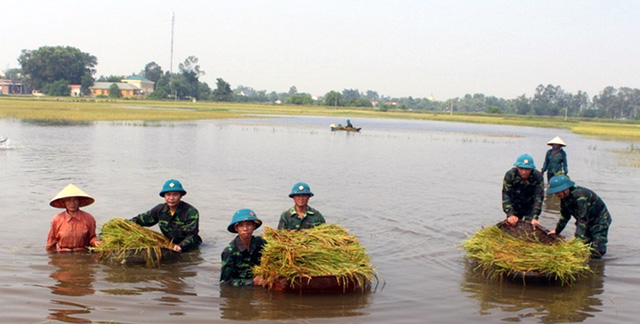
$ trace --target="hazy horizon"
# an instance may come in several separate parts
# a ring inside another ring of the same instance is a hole
[[[228,2],[112,1],[100,4],[82,1],[43,2],[28,0],[19,2],[4,1],[0,4],[6,28],[0,49],[0,70],[19,67],[17,59],[23,49],[34,50],[43,46],[72,46],[99,58],[95,77],[139,73],[148,62],[155,61],[165,71],[171,70],[171,18],[175,13],[173,71],[178,73],[178,65],[191,55],[198,57],[200,67],[206,74],[199,79],[215,89],[216,78],[222,78],[234,88],[241,84],[259,90],[286,92],[294,85],[299,91],[321,96],[332,90],[357,89],[362,92],[370,90],[389,97],[432,97],[441,100],[477,93],[509,99],[524,95],[531,96],[539,84],[553,84],[573,93],[582,90],[594,97],[606,86],[640,88],[640,36],[636,31],[640,3],[627,1],[541,1],[531,2],[509,1],[278,1],[272,2],[254,1]]]

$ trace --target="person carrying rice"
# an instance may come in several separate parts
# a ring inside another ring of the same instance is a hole
[[[325,223],[325,219],[319,211],[309,206],[308,205],[309,198],[314,196],[308,184],[303,182],[299,182],[293,185],[290,195],[288,196],[294,200],[294,206],[285,211],[281,214],[278,226],[278,229],[294,230],[307,229],[312,228],[318,225]]]
[[[549,187],[546,193],[553,194],[561,200],[561,215],[555,229],[549,232],[549,235],[556,235],[561,233],[572,216],[576,218],[576,228],[574,236],[586,242],[591,244],[592,252],[591,258],[601,258],[606,252],[606,248],[608,240],[608,230],[612,220],[604,201],[594,192],[587,188],[576,186],[574,182],[564,175],[556,175],[549,180]]]
[[[528,154],[524,154],[519,156],[515,163],[513,168],[506,172],[503,180],[502,195],[502,206],[507,218],[507,224],[511,226],[516,226],[519,220],[530,220],[534,228],[541,225],[538,218],[541,213],[544,196],[544,181],[541,173],[536,170],[533,158]]]
[[[162,233],[174,243],[172,250],[176,252],[184,252],[198,247],[202,241],[199,235],[199,215],[198,210],[191,205],[180,199],[187,193],[183,188],[179,180],[171,179],[165,182],[159,194],[159,195],[165,199],[165,203],[159,204],[148,211],[133,217],[130,221],[142,226],[149,227],[158,224]]]
[[[240,209],[234,213],[231,222],[227,228],[229,232],[238,234],[225,248],[221,254],[222,266],[220,277],[220,284],[235,286],[263,285],[263,281],[262,276],[253,276],[253,267],[260,264],[261,260],[263,247],[266,242],[262,237],[257,236],[253,236],[253,232],[262,225],[262,221],[258,219],[255,213],[249,209]]]

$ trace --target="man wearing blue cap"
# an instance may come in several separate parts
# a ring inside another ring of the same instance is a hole
[[[294,206],[285,211],[281,214],[278,229],[296,230],[313,228],[318,225],[325,223],[325,219],[319,211],[309,206],[308,205],[309,198],[314,195],[311,191],[309,185],[303,182],[297,182],[293,187],[289,195],[294,201]]]
[[[612,220],[604,201],[595,193],[587,188],[576,186],[574,182],[564,175],[556,175],[549,180],[549,187],[546,193],[553,194],[561,200],[561,215],[555,229],[549,232],[550,235],[555,235],[561,233],[572,216],[576,218],[576,227],[574,236],[586,242],[591,244],[592,252],[592,258],[601,258],[606,252],[606,248],[608,240],[608,230]]]
[[[538,218],[541,212],[544,195],[544,181],[541,173],[536,168],[532,157],[528,154],[522,154],[516,161],[513,168],[506,172],[503,180],[502,195],[502,206],[507,218],[507,224],[511,226],[516,226],[519,220],[530,220],[534,228],[540,225]]]
[[[134,217],[131,220],[139,225],[149,227],[157,224],[163,234],[173,242],[173,250],[176,252],[185,252],[191,249],[198,247],[202,241],[199,235],[199,214],[196,208],[180,199],[187,193],[178,180],[170,179],[165,182],[159,194],[159,195],[165,199],[165,203],[159,204],[154,207],[150,210]]]
[[[263,285],[263,279],[259,276],[254,277],[252,271],[253,267],[260,264],[262,253],[262,249],[265,243],[264,239],[258,236],[253,236],[253,232],[262,225],[262,221],[258,219],[255,212],[249,209],[240,209],[234,213],[231,222],[227,228],[229,232],[238,234],[226,247],[221,254],[222,266],[220,278],[220,283],[234,286]]]

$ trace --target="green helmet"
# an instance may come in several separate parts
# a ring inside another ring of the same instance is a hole
[[[526,169],[535,169],[535,166],[533,158],[528,154],[524,154],[519,156],[517,160],[514,164],[515,167]]]
[[[168,192],[180,192],[182,196],[186,195],[187,192],[184,190],[181,184],[178,180],[172,179],[170,179],[165,182],[159,194],[162,197],[164,197],[164,194]]]
[[[238,223],[245,221],[251,221],[255,223],[255,229],[259,228],[262,224],[261,220],[257,218],[256,213],[249,209],[241,209],[236,211],[233,216],[230,224],[227,228],[229,232],[236,233],[235,226]]]
[[[295,195],[308,195],[312,197],[314,195],[310,190],[310,188],[308,184],[303,182],[299,182],[295,184],[294,184],[292,188],[291,192],[288,197],[292,197]]]
[[[552,177],[549,181],[549,186],[547,190],[547,193],[552,194],[558,193],[575,185],[575,183],[566,176],[564,175],[557,175]]]

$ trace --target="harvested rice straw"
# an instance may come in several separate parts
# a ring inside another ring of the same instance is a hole
[[[370,259],[356,237],[348,234],[346,230],[338,225],[323,224],[313,228],[299,231],[277,230],[266,226],[263,238],[267,241],[262,252],[261,264],[254,267],[253,274],[262,276],[267,286],[272,288],[276,281],[284,278],[288,282],[292,284],[298,279],[304,279],[311,280],[313,276],[319,276],[334,275],[344,287],[350,282],[355,283],[363,289],[376,277],[373,266],[369,263]]]
[[[142,252],[145,260],[148,267],[158,266],[162,255],[162,248],[172,249],[172,243],[162,234],[141,226],[133,222],[118,218],[114,218],[103,225],[101,230],[102,232],[100,236],[102,242],[100,246],[91,250],[98,252],[100,260],[103,261],[107,259],[125,262],[127,257],[134,255],[138,255]]]
[[[590,256],[590,246],[575,238],[568,241],[559,241],[553,244],[545,244],[538,242],[528,242],[514,237],[494,225],[479,231],[465,241],[462,246],[463,250],[467,252],[467,258],[474,260],[477,264],[476,269],[489,278],[502,278],[506,275],[514,275],[518,273],[535,272],[559,280],[562,285],[573,284],[575,280],[590,271],[587,262]]]

